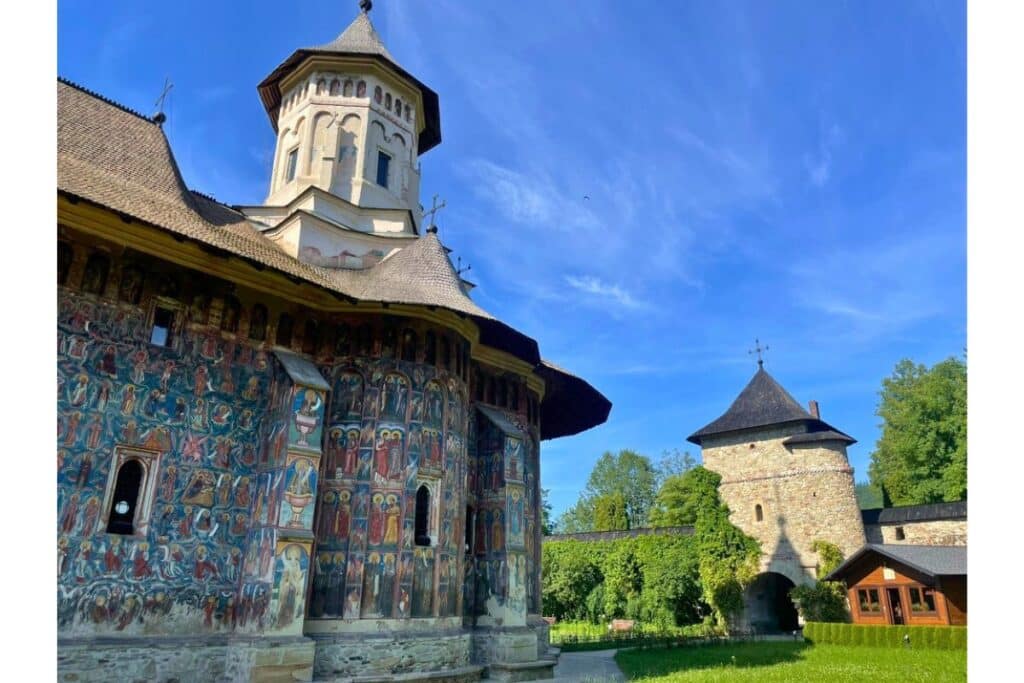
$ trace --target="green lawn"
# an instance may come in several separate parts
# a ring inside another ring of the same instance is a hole
[[[706,682],[763,681],[801,681],[835,683],[868,681],[878,683],[889,681],[901,683],[913,682],[936,683],[966,680],[966,651],[959,651],[918,649],[914,650],[810,644],[799,642],[760,642],[713,645],[698,645],[670,649],[624,650],[617,653],[616,660],[628,680],[639,681],[702,681]]]

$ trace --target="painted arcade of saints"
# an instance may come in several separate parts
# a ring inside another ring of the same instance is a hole
[[[477,308],[434,230],[422,230],[417,155],[441,141],[437,96],[400,67],[379,41],[365,9],[332,44],[295,51],[259,88],[279,140],[268,202],[257,207],[228,207],[185,187],[157,118],[143,117],[69,82],[58,83],[58,561],[57,572],[60,675],[91,681],[145,676],[151,680],[286,680],[449,671],[452,678],[511,677],[514,670],[550,676],[545,624],[540,618],[539,442],[603,423],[611,404],[587,383],[541,360],[534,341]],[[159,654],[169,641],[176,644],[176,655]]]

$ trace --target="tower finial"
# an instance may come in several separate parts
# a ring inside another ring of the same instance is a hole
[[[749,350],[747,354],[757,354],[759,368],[763,367],[763,363],[762,352],[769,350],[769,348],[767,344],[763,347],[760,346],[759,339],[755,337],[755,347],[753,350]]]
[[[432,206],[430,210],[424,212],[424,215],[429,215],[429,224],[427,230],[428,232],[437,233],[437,227],[435,221],[437,212],[446,206],[446,202],[444,199],[439,205],[437,202],[439,195],[435,194],[432,201]]]
[[[368,14],[372,10],[373,4],[372,0],[360,0],[359,5],[360,9],[364,14]]]

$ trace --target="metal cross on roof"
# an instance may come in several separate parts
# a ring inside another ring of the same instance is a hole
[[[163,111],[164,103],[167,96],[173,87],[173,83],[170,82],[169,78],[165,78],[165,84],[162,92],[155,104],[157,111],[153,118],[159,123],[163,123],[166,119],[166,116]]]
[[[752,354],[756,353],[758,358],[758,363],[759,367],[763,366],[762,352],[769,350],[769,348],[767,344],[763,347],[760,346],[759,338],[755,338],[755,347],[753,350],[749,350],[747,354]]]
[[[436,232],[435,219],[436,213],[446,206],[446,201],[443,200],[439,205],[437,202],[439,195],[435,194],[432,200],[432,206],[430,210],[424,212],[424,216],[429,216],[428,232],[433,228],[432,232]]]

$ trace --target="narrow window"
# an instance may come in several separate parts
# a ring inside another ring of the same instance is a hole
[[[484,401],[484,380],[481,371],[477,370],[474,374],[474,392],[475,400],[482,402]]]
[[[336,79],[332,79],[330,86],[330,90],[329,94],[336,97],[339,93],[340,87],[340,82]]]
[[[427,331],[425,335],[424,360],[425,363],[431,365],[436,365],[437,360],[436,355],[436,337],[433,331]]]
[[[378,104],[382,103],[382,98],[383,94],[380,86],[376,86],[374,92],[374,101]]]
[[[302,344],[302,352],[306,354],[313,355],[316,351],[318,326],[314,320],[307,320],[304,327],[304,332]]]
[[[441,339],[441,349],[440,366],[445,369],[448,369],[450,365],[450,360],[451,352],[450,343],[447,337],[443,336]]]
[[[118,296],[119,300],[131,304],[138,304],[141,298],[144,279],[144,275],[141,269],[135,266],[130,266],[123,269],[121,278],[118,289]]]
[[[763,521],[763,507],[758,503],[755,507],[755,518],[757,522]]]
[[[343,87],[343,97],[351,97],[353,94],[353,82],[350,80],[346,80]]]
[[[325,93],[326,89],[326,81],[323,79],[319,79],[316,84],[316,94],[321,95]]]
[[[73,247],[68,243],[62,241],[58,243],[58,284],[62,285],[66,283],[71,267],[73,260]]]
[[[255,304],[250,315],[249,338],[255,341],[264,341],[266,337],[267,315],[268,317],[267,308],[261,304]]]
[[[903,526],[897,526],[895,529],[895,540],[905,540],[905,532]]]
[[[415,362],[416,358],[417,335],[412,329],[406,329],[403,334],[401,357],[403,361],[411,362]]]
[[[290,182],[295,179],[297,166],[298,148],[296,148],[291,150],[288,154],[286,165],[286,182]]]
[[[143,468],[137,460],[126,460],[118,472],[111,504],[106,532],[114,534],[130,535],[134,533],[134,521],[143,474]]]
[[[389,168],[391,157],[382,151],[378,151],[378,157],[376,181],[378,185],[388,188]]]
[[[360,327],[358,332],[359,348],[359,354],[363,356],[368,356],[372,354],[373,340],[373,329],[367,324],[365,324]]]
[[[366,96],[366,82],[361,80],[357,83],[356,92],[356,96],[361,98]]]
[[[422,546],[430,546],[431,542],[428,532],[428,522],[430,502],[430,493],[426,485],[422,485],[418,490],[416,494],[415,515],[415,545]]]
[[[401,100],[396,98],[395,101],[395,105],[394,109],[397,116],[401,119],[402,111],[402,104]]]
[[[336,356],[347,356],[351,354],[351,344],[350,329],[347,324],[342,323],[338,325],[336,330],[335,353]]]
[[[485,399],[486,403],[491,405],[495,405],[495,382],[493,377],[488,376],[486,380],[485,389],[486,395]]]
[[[229,297],[225,301],[224,308],[221,320],[221,330],[232,334],[237,332],[241,309],[241,305],[237,298]]]
[[[517,382],[512,382],[510,386],[510,390],[509,407],[518,413],[519,409],[519,390]]]
[[[174,319],[175,315],[172,309],[161,306],[156,306],[154,312],[150,343],[155,346],[166,347],[171,345],[174,326]]]
[[[390,93],[385,94],[385,108],[390,111],[392,108],[392,97]]]
[[[472,544],[474,535],[473,530],[474,513],[472,506],[466,506],[465,529],[465,552],[469,553],[473,552]]]
[[[508,403],[508,385],[506,380],[503,378],[497,382],[497,404],[501,407],[507,407]]]
[[[91,294],[102,294],[106,285],[110,264],[109,258],[105,255],[97,252],[92,254],[87,261],[84,275],[82,283],[82,288],[83,292]]]
[[[292,339],[294,322],[292,317],[286,313],[282,313],[279,317],[276,332],[275,343],[280,346],[290,347]]]
[[[396,330],[392,327],[388,327],[383,331],[380,355],[384,358],[391,358],[395,356],[398,338]]]

